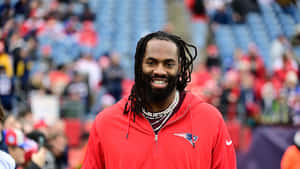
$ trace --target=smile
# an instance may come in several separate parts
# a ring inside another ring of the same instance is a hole
[[[168,80],[162,79],[153,79],[151,82],[151,86],[154,88],[163,88],[167,87],[168,82],[166,81]]]

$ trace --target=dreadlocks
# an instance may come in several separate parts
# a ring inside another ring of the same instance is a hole
[[[2,106],[1,104],[0,107],[0,123],[4,122],[6,115],[3,107]]]
[[[197,48],[193,45],[187,43],[179,37],[162,31],[158,31],[147,35],[139,40],[137,44],[135,56],[135,83],[132,88],[130,95],[127,102],[125,106],[124,113],[125,115],[131,111],[134,115],[134,120],[136,114],[139,114],[144,106],[146,97],[143,89],[142,82],[142,61],[143,61],[147,44],[151,39],[154,39],[170,41],[176,44],[178,52],[179,58],[179,64],[182,66],[179,73],[178,82],[176,86],[177,90],[183,91],[187,85],[187,83],[191,81],[191,75],[193,67],[193,62],[196,58],[197,54]],[[194,48],[194,55],[190,52],[190,48]]]

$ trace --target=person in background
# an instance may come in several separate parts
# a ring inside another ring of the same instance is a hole
[[[5,70],[5,72],[8,77],[12,77],[13,75],[13,65],[11,57],[9,56],[5,49],[6,48],[6,44],[4,40],[2,39],[0,39],[0,66],[3,66]]]
[[[212,44],[207,47],[207,56],[206,60],[205,64],[206,62],[206,67],[210,70],[214,68],[220,68],[221,66],[221,59],[219,54],[219,50],[216,45]]]
[[[74,107],[81,107],[83,103],[83,108],[85,110],[81,110],[81,115],[83,115],[83,112],[88,112],[89,108],[88,106],[91,104],[91,92],[88,83],[84,78],[84,75],[76,71],[73,73],[73,77],[70,83],[65,87],[63,95],[66,101],[73,100],[74,102],[74,99],[70,99],[75,96],[76,96],[80,97],[79,98],[78,102],[82,102],[79,104],[81,104],[80,106],[78,105]],[[78,109],[76,110],[78,113]],[[69,105],[71,104],[66,104]],[[80,109],[82,108],[79,108]]]
[[[238,103],[240,96],[241,92],[239,87],[240,83],[240,76],[238,72],[234,70],[229,70],[224,76],[224,84],[222,93],[220,97],[220,103],[219,108],[225,119],[230,120],[234,119],[236,117],[237,113]]]
[[[7,152],[8,152],[8,150],[4,140],[4,130],[3,132],[4,127],[4,123],[6,116],[6,114],[1,104],[0,106],[0,150]]]
[[[114,97],[108,94],[106,94],[102,96],[101,99],[101,108],[102,110],[111,106],[116,103],[116,101]]]
[[[68,155],[67,142],[66,136],[62,133],[56,132],[51,134],[50,135],[48,140],[51,148],[50,149],[51,153],[54,155],[55,161],[55,169],[67,168],[68,159]]]
[[[21,124],[16,118],[13,114],[9,114],[5,119],[4,123],[3,124],[3,128],[4,130],[12,128],[21,130]]]
[[[19,92],[22,92],[23,95],[26,95],[21,97],[25,97],[29,90],[29,85],[28,87],[29,82],[30,68],[31,70],[32,63],[28,55],[28,50],[21,48],[17,48],[19,49],[16,49],[14,57],[14,74],[16,78],[18,81],[19,86],[17,87],[20,89]]]
[[[300,135],[300,131],[297,131],[294,136],[294,144],[288,147],[284,153],[282,157],[281,164],[281,169],[299,169],[300,167]]]
[[[212,16],[212,20],[213,24],[229,24],[233,21],[232,20],[231,16],[227,13],[227,9],[225,5],[220,5],[220,6],[216,11],[213,17]]]
[[[61,106],[60,114],[62,118],[79,118],[83,117],[83,116],[85,112],[85,105],[80,99],[80,95],[79,91],[76,92],[68,93],[68,95],[64,100]]]
[[[15,169],[16,165],[14,159],[7,153],[1,150],[0,151],[0,168],[3,169]]]
[[[31,146],[30,141],[32,140],[29,141],[20,130],[16,129],[8,129],[6,130],[5,131],[5,142],[8,147],[8,152],[15,161],[15,162],[17,166],[21,166],[25,164],[25,150],[29,148],[30,150]],[[37,152],[32,154],[30,162],[26,165],[25,169],[40,169],[44,166],[45,162],[46,150],[43,146]]]
[[[114,53],[111,57],[111,65],[107,68],[103,70],[103,82],[102,80],[103,85],[107,90],[109,94],[111,94],[118,102],[121,98],[122,92],[122,81],[124,76],[124,72],[120,64],[120,60],[118,54]]]
[[[49,144],[47,139],[45,135],[42,132],[38,131],[35,130],[27,134],[26,137],[33,140],[37,143],[38,143],[40,147],[44,147],[46,150],[45,164],[43,165],[42,169],[56,169],[55,166],[55,160],[54,156],[51,151],[49,151],[51,148],[50,144]]]
[[[12,111],[13,109],[13,99],[14,89],[13,80],[9,77],[7,75],[4,67],[2,66],[0,66],[0,94],[1,104],[2,104],[4,109],[8,111]]]
[[[74,70],[83,75],[85,75],[87,76],[90,89],[94,90],[98,88],[98,84],[102,79],[102,74],[101,69],[93,58],[92,54],[88,52],[84,53],[83,53],[81,58],[75,63]]]
[[[18,15],[23,15],[24,17],[28,17],[30,12],[29,3],[29,1],[27,0],[20,0],[15,4],[14,8],[15,10],[15,14]]]
[[[57,169],[66,168],[68,164],[68,150],[67,139],[64,131],[66,130],[65,125],[65,123],[61,120],[57,121],[56,121],[49,130],[49,133],[46,135],[48,143],[49,143],[49,149],[52,154],[53,154],[55,162],[55,169]]]
[[[23,133],[26,135],[31,132],[34,131],[34,123],[35,123],[33,118],[33,114],[30,108],[28,107],[27,107],[23,109],[18,112],[17,120],[21,123]]]
[[[2,123],[4,122],[6,114],[5,113],[5,112],[1,105],[0,108],[0,168],[3,169],[15,169],[15,165],[16,166],[14,159],[6,152],[8,151],[3,138],[4,136],[4,134],[2,130]]]

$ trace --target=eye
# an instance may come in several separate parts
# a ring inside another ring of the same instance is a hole
[[[146,64],[151,65],[155,64],[152,62],[154,61],[147,61]]]
[[[169,68],[173,68],[171,67],[175,66],[175,63],[168,62],[167,64],[166,62],[166,66]]]
[[[148,60],[146,63],[147,65],[152,66],[156,63],[152,60]]]

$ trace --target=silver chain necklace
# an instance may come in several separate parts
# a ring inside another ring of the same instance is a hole
[[[173,102],[164,110],[160,112],[146,112],[144,108],[142,109],[143,113],[143,115],[148,119],[152,119],[150,120],[157,119],[163,119],[161,118],[165,117],[173,111],[177,105],[179,101],[179,93],[176,89],[176,92]]]

